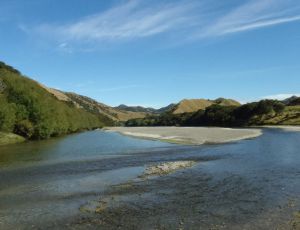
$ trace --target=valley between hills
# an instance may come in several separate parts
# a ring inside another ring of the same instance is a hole
[[[1,62],[0,67],[0,130],[1,134],[0,139],[0,145],[18,142],[28,139],[46,139],[50,137],[109,126],[209,126],[232,127],[242,127],[272,125],[300,125],[300,97],[295,97],[289,98],[283,101],[273,100],[264,100],[243,105],[232,99],[219,98],[214,100],[204,99],[184,99],[180,102],[171,104],[159,109],[149,108],[145,108],[141,106],[127,106],[123,104],[116,107],[109,106],[88,97],[71,92],[65,92],[45,86],[25,76],[13,67]]]
[[[0,229],[120,229],[162,229],[213,229],[299,229],[299,163],[300,97],[292,97],[282,101],[276,100],[264,100],[243,104],[231,99],[219,98],[214,100],[202,99],[186,99],[159,109],[121,105],[112,107],[85,96],[50,88],[25,76],[14,68],[4,63],[0,63],[0,194],[1,208]]]

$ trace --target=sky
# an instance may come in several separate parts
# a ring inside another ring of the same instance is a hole
[[[121,104],[149,106],[158,108],[186,98],[205,98],[214,99],[219,97],[232,98],[244,103],[265,98],[281,99],[293,95],[300,95],[300,0],[294,0],[82,0],[0,0],[0,60],[20,70],[23,74],[48,86],[65,91],[70,91],[91,97],[101,102],[114,106]]]

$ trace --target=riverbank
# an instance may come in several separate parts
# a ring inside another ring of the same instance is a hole
[[[58,135],[56,136],[52,136],[48,138],[38,139],[26,139],[26,138],[16,134],[12,133],[0,132],[0,146],[5,145],[21,143],[26,141],[31,142],[37,142],[45,140],[47,140],[55,138],[63,137],[81,133],[96,130],[102,130],[102,126],[101,128],[87,129],[83,129],[72,132],[67,133]]]
[[[0,132],[0,146],[5,145],[19,143],[24,142],[26,139],[18,135],[10,133],[6,133]]]
[[[273,128],[282,129],[286,131],[299,132],[300,130],[300,126],[289,126],[285,125],[287,126],[283,126],[279,125],[281,126],[263,126],[263,128]]]
[[[214,144],[231,142],[246,139],[258,137],[262,134],[261,130],[256,128],[254,129],[239,129],[227,128],[205,127],[109,127],[111,128],[106,128],[106,130],[120,133],[124,135],[134,137],[148,139],[164,141],[172,143],[187,144],[195,145],[210,144],[210,143]]]

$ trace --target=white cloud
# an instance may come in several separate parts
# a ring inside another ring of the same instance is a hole
[[[298,0],[245,0],[243,4],[232,6],[223,2],[221,8],[219,0],[205,0],[201,1],[191,0],[163,1],[157,2],[148,2],[140,0],[129,0],[117,5],[109,9],[86,17],[80,18],[76,21],[57,25],[49,24],[44,24],[35,28],[35,32],[51,37],[57,40],[61,49],[67,48],[63,44],[73,45],[71,43],[95,43],[129,41],[149,37],[156,36],[160,34],[168,34],[170,39],[175,37],[181,41],[193,39],[193,40],[216,37],[267,27],[293,22],[300,21],[300,5]]]
[[[267,27],[273,26],[289,22],[300,21],[299,3],[293,0],[254,0],[246,2],[247,3],[232,10],[226,14],[218,17],[215,21],[209,24],[204,28],[200,30],[198,34],[198,38],[209,37],[215,37],[241,32]]]
[[[67,41],[69,40],[76,41],[105,41],[131,39],[147,37],[184,27],[186,23],[190,23],[191,17],[189,14],[195,7],[195,3],[188,1],[182,1],[181,4],[153,4],[155,5],[146,4],[138,0],[132,0],[103,12],[80,19],[76,22],[63,25],[54,26],[52,25],[42,25],[37,28],[38,32],[46,34],[50,34],[62,38]]]
[[[279,100],[283,100],[291,97],[294,96],[300,97],[300,93],[294,93],[296,94],[288,93],[284,93],[286,94],[281,94],[271,95],[263,97],[261,98],[264,99],[270,99]]]
[[[300,19],[300,15],[298,16],[290,17],[275,19],[261,21],[253,23],[230,29],[227,30],[222,33],[225,34],[239,32],[256,29],[263,27],[271,26],[279,24],[287,23],[288,22],[299,21]]]

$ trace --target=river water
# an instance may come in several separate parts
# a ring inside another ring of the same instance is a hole
[[[294,214],[300,210],[300,132],[289,132],[277,129],[265,129],[263,135],[258,138],[220,145],[183,146],[155,141],[137,139],[123,136],[114,132],[96,131],[86,132],[48,140],[0,147],[0,229],[148,229],[286,229],[293,226],[290,221]],[[193,160],[198,162],[196,166],[166,176],[142,180],[135,179],[143,172],[146,164],[179,160]],[[101,202],[102,199],[109,201],[108,208],[99,213],[81,211],[88,204]],[[117,186],[122,184],[127,186]]]

